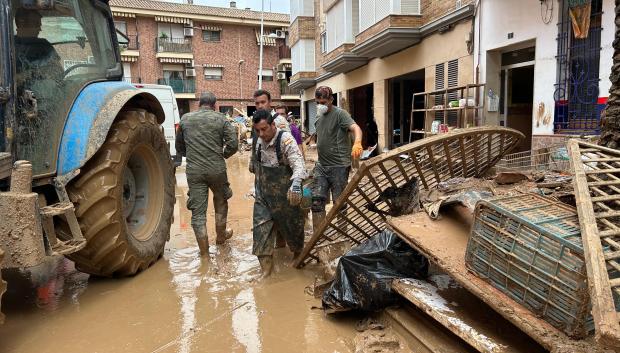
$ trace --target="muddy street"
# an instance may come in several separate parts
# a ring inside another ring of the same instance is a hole
[[[304,293],[304,288],[313,283],[316,269],[310,266],[303,270],[295,270],[287,265],[293,255],[287,250],[278,250],[274,276],[263,282],[258,282],[259,265],[255,256],[251,255],[252,198],[248,196],[254,179],[247,169],[247,155],[233,156],[228,162],[229,178],[235,194],[230,205],[229,225],[236,233],[227,246],[214,246],[213,208],[209,204],[208,223],[211,245],[209,258],[201,261],[190,224],[190,216],[185,206],[187,189],[186,177],[182,170],[177,171],[175,219],[163,258],[148,270],[132,278],[120,279],[91,278],[75,269],[72,262],[63,258],[55,258],[29,273],[8,272],[4,274],[9,289],[3,298],[2,307],[7,320],[0,328],[0,352],[292,352],[348,352],[353,350],[354,324],[360,317],[341,317],[337,319],[326,317],[321,310],[313,310],[312,306],[320,306],[320,301]]]

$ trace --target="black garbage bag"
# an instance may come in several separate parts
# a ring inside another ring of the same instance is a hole
[[[331,313],[351,310],[374,311],[396,304],[399,296],[391,291],[391,283],[393,279],[406,278],[414,278],[421,279],[427,276],[429,263],[426,258],[411,247],[390,230],[384,231],[355,247],[341,257],[336,272],[336,276],[331,285],[325,291],[322,298],[322,306],[327,313]]]

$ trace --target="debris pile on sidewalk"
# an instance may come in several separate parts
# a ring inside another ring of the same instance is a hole
[[[295,266],[319,259],[322,250],[334,243],[348,243],[355,247],[340,259],[334,280],[323,294],[323,307],[328,313],[349,309],[373,310],[394,303],[390,279],[416,278],[424,282],[423,268],[408,264],[405,271],[399,266],[407,261],[422,264],[419,260],[425,257],[545,348],[551,350],[563,349],[576,352],[602,352],[609,348],[620,348],[620,323],[616,303],[620,302],[620,152],[581,142],[571,141],[569,150],[563,146],[546,149],[543,154],[533,151],[505,156],[523,137],[511,129],[473,128],[423,139],[362,163],[322,225],[317,229]],[[396,263],[390,251],[364,253],[381,237],[392,232],[417,250],[399,257]],[[406,222],[420,222],[421,216],[441,225],[443,217],[459,221],[461,229],[440,235],[442,226],[432,231],[421,226],[407,226]],[[338,258],[338,252],[331,252],[329,262],[333,265]],[[594,327],[596,342],[591,339]]]

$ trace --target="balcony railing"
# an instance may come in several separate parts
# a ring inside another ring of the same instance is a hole
[[[119,43],[121,50],[139,50],[139,39],[138,35],[126,35],[126,36],[129,41],[128,43],[123,43]],[[124,42],[126,39],[119,36],[119,41],[123,41]]]
[[[290,59],[291,57],[291,50],[288,46],[284,45],[280,45],[278,48],[279,54],[279,59]]]
[[[137,83],[141,83],[141,78],[139,77],[124,77],[123,80],[124,81],[128,83],[136,84]]]
[[[195,79],[165,79],[161,78],[163,79],[158,79],[158,84],[163,85],[167,85],[171,87],[175,93],[195,93]]]
[[[294,96],[298,97],[300,93],[300,90],[298,89],[291,89],[288,85],[288,83],[286,83],[286,84],[280,87],[280,95],[282,96],[286,95],[287,96]]]
[[[163,52],[186,53],[192,53],[192,45],[190,39],[180,38],[161,38],[161,37],[157,39],[157,52]]]

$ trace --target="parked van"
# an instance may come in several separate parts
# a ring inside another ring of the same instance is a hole
[[[174,158],[176,156],[175,141],[175,136],[176,126],[180,121],[179,112],[174,92],[171,86],[151,84],[134,84],[135,87],[152,94],[159,100],[165,113],[165,119],[162,125],[167,143],[168,142],[170,149],[170,155]]]

